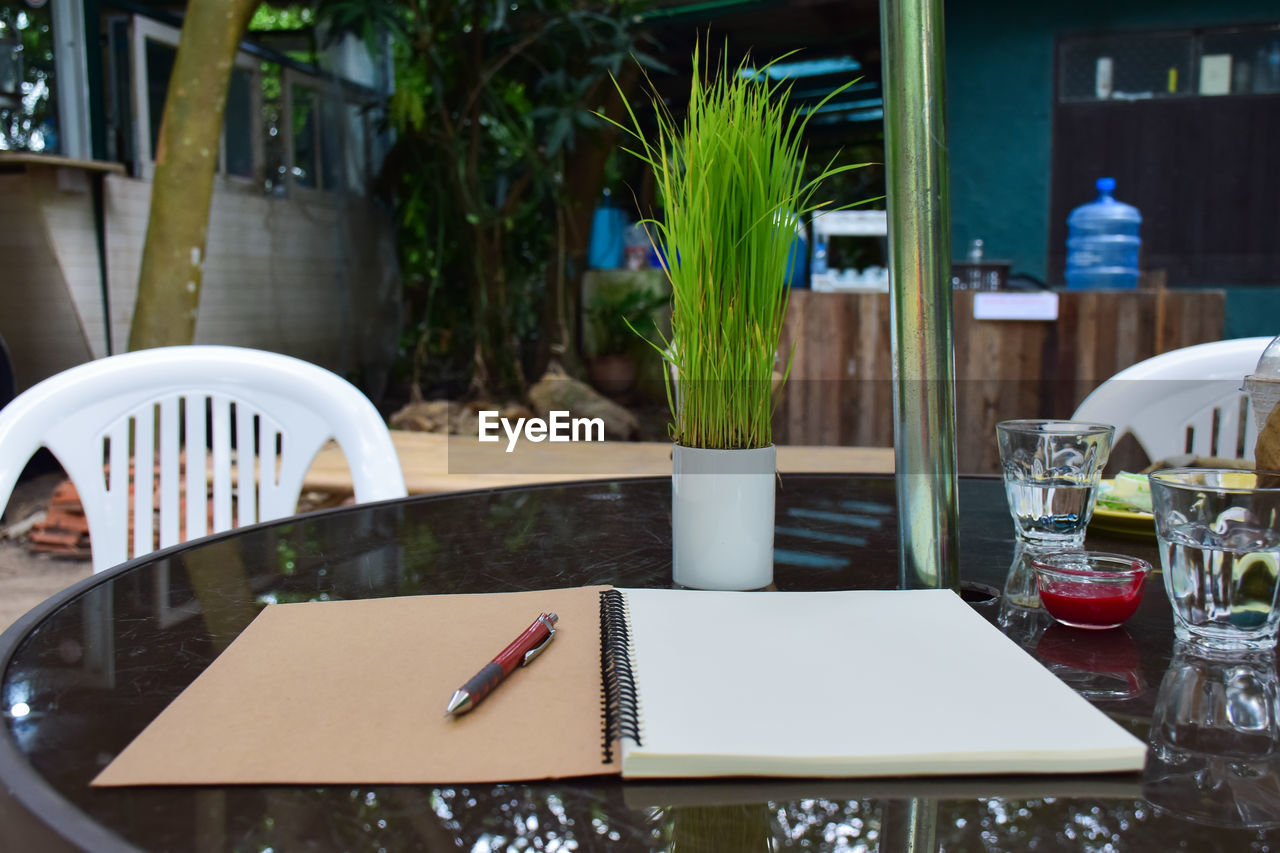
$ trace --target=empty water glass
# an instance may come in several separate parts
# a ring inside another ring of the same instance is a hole
[[[1277,602],[1280,568],[1280,474],[1240,470],[1184,468],[1159,471],[1150,475],[1154,515],[1166,590],[1173,609],[1175,634],[1180,640],[1211,649],[1270,649],[1276,645],[1280,614]]]
[[[1093,512],[1102,471],[1109,456],[1115,429],[1112,425],[1074,421],[1046,420],[1007,420],[996,424],[1006,494],[1018,539],[1034,548],[1074,549],[1083,548],[1086,529]]]

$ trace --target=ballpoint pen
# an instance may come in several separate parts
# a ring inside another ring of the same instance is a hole
[[[558,618],[556,612],[541,613],[530,626],[452,695],[447,707],[446,715],[458,715],[471,710],[477,705],[505,678],[519,666],[527,665],[544,650],[554,637]]]

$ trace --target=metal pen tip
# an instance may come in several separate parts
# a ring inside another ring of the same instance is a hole
[[[446,712],[446,716],[454,715],[464,713],[470,709],[472,705],[470,694],[467,691],[459,689],[453,694],[448,704]]]

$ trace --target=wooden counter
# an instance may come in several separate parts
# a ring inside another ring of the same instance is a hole
[[[1224,291],[1149,290],[1060,292],[1057,321],[974,320],[974,291],[957,291],[954,296],[958,468],[963,473],[996,473],[999,469],[993,426],[999,420],[1016,417],[1068,417],[1093,387],[1129,365],[1165,351],[1222,338],[1225,297]],[[780,396],[774,427],[777,444],[881,446],[893,445],[891,316],[888,293],[823,293],[793,290],[783,338],[784,354],[795,344],[791,375]]]
[[[507,455],[501,443],[481,444],[470,437],[392,430],[391,434],[410,495],[534,484],[644,476],[670,476],[672,468],[670,442],[609,442],[571,444],[523,443],[515,454]],[[787,447],[779,447],[777,464],[780,473],[892,473],[895,464],[892,447]],[[335,442],[329,442],[316,457],[304,479],[304,489],[342,495],[352,493],[351,474],[344,454]]]

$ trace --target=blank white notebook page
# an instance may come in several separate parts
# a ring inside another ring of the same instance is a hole
[[[623,775],[628,778],[684,776],[869,776],[1125,771],[1141,770],[1146,746],[1074,692],[949,590],[746,593],[627,589],[632,661],[639,698],[642,745],[623,741]]]

